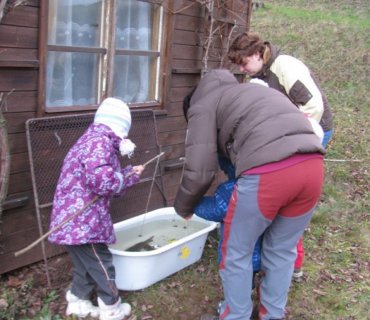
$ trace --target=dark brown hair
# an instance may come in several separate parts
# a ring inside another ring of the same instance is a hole
[[[258,34],[253,32],[245,32],[237,37],[233,42],[228,52],[228,57],[231,62],[240,66],[243,62],[243,58],[251,56],[256,53],[259,52],[262,58],[266,47],[264,41],[260,38]]]

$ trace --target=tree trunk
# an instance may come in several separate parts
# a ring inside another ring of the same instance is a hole
[[[2,101],[3,93],[0,96],[0,219],[1,221],[3,204],[6,198],[8,190],[8,186],[10,169],[10,154],[6,122],[3,116],[2,111],[3,99]],[[1,229],[0,232],[1,235]]]

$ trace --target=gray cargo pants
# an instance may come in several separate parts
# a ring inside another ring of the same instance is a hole
[[[93,290],[96,289],[97,296],[107,305],[113,305],[119,298],[118,290],[115,283],[115,269],[112,263],[112,256],[106,244],[85,244],[83,245],[69,245],[65,246],[74,266],[73,277],[71,288],[73,294],[81,299],[89,299]]]

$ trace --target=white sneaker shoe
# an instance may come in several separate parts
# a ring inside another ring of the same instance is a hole
[[[79,298],[73,294],[72,294],[70,290],[68,290],[66,294],[66,299],[68,303],[66,311],[66,316],[75,315],[78,317],[83,318],[87,316],[90,316],[96,318],[99,316],[99,308],[93,305],[91,301],[87,300],[84,300]]]
[[[99,297],[98,299],[98,303],[100,311],[100,320],[123,320],[127,315],[128,317],[131,313],[131,306],[127,303],[122,303],[120,298],[115,304],[111,305],[106,305]]]

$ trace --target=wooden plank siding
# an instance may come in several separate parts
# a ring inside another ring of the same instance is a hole
[[[28,245],[40,236],[37,222],[25,129],[25,123],[28,119],[48,115],[38,106],[39,82],[44,80],[40,75],[40,58],[39,41],[43,40],[40,30],[43,21],[40,6],[42,0],[29,0],[23,5],[17,6],[6,14],[0,24],[0,92],[7,99],[2,111],[7,125],[11,161],[7,203],[1,218],[3,222],[0,226],[0,274],[42,260],[41,246],[37,246],[19,257],[14,257],[14,252]],[[184,144],[187,124],[183,116],[182,101],[200,79],[204,51],[203,44],[205,33],[205,10],[200,3],[192,0],[169,1],[165,9],[166,21],[165,25],[166,35],[163,57],[165,66],[163,78],[163,105],[153,107],[157,112],[157,127],[160,149],[165,152],[161,165],[164,195],[168,205],[172,205],[181,179],[183,158],[185,154]],[[230,10],[221,10],[217,13],[222,21],[238,21],[242,28],[246,28],[246,0],[230,0]],[[139,186],[124,210],[126,219],[144,212],[147,195]],[[220,66],[220,50],[223,44],[215,42],[208,61],[208,68],[216,68]],[[163,194],[158,190],[154,190],[149,208],[154,208],[163,203]],[[46,232],[49,209],[42,210],[42,218]],[[113,219],[116,223],[120,208],[113,204],[112,209]],[[48,253],[56,249],[48,243],[47,247]],[[211,193],[221,177],[218,177],[210,190]],[[15,0],[9,2],[15,4]]]
[[[166,109],[168,113],[168,117],[159,122],[159,138],[164,150],[169,163],[182,162],[178,160],[185,155],[184,142],[186,131],[186,123],[183,116],[182,107],[182,103],[184,96],[190,92],[200,79],[200,71],[202,68],[202,59],[204,54],[205,18],[205,9],[200,4],[193,1],[174,1],[174,6],[173,11],[176,13],[174,17],[173,28],[171,57],[171,64],[172,74],[169,97]],[[181,177],[181,168],[164,172],[164,182],[166,192],[166,196],[169,203],[173,203]],[[238,22],[242,27],[246,28],[246,1],[235,0],[230,7],[231,11],[226,12],[222,19],[232,21],[239,20]],[[220,50],[224,45],[216,41],[213,45],[209,55],[208,64],[209,68],[217,68],[221,66],[220,61],[222,57]],[[222,178],[221,175],[216,178],[210,190],[211,193]]]
[[[7,202],[12,203],[20,202],[20,207],[6,209],[2,215],[2,223],[0,227],[0,274],[42,259],[42,253],[39,246],[18,258],[14,258],[14,250],[18,250],[38,238],[39,234],[33,198],[32,184],[29,163],[25,130],[25,123],[27,119],[35,117],[37,106],[38,72],[39,63],[38,59],[39,9],[39,1],[29,1],[24,5],[18,6],[4,15],[0,25],[0,91],[6,99],[2,111],[6,122],[11,160]],[[8,205],[4,204],[4,210]],[[15,2],[9,1],[10,5]]]

